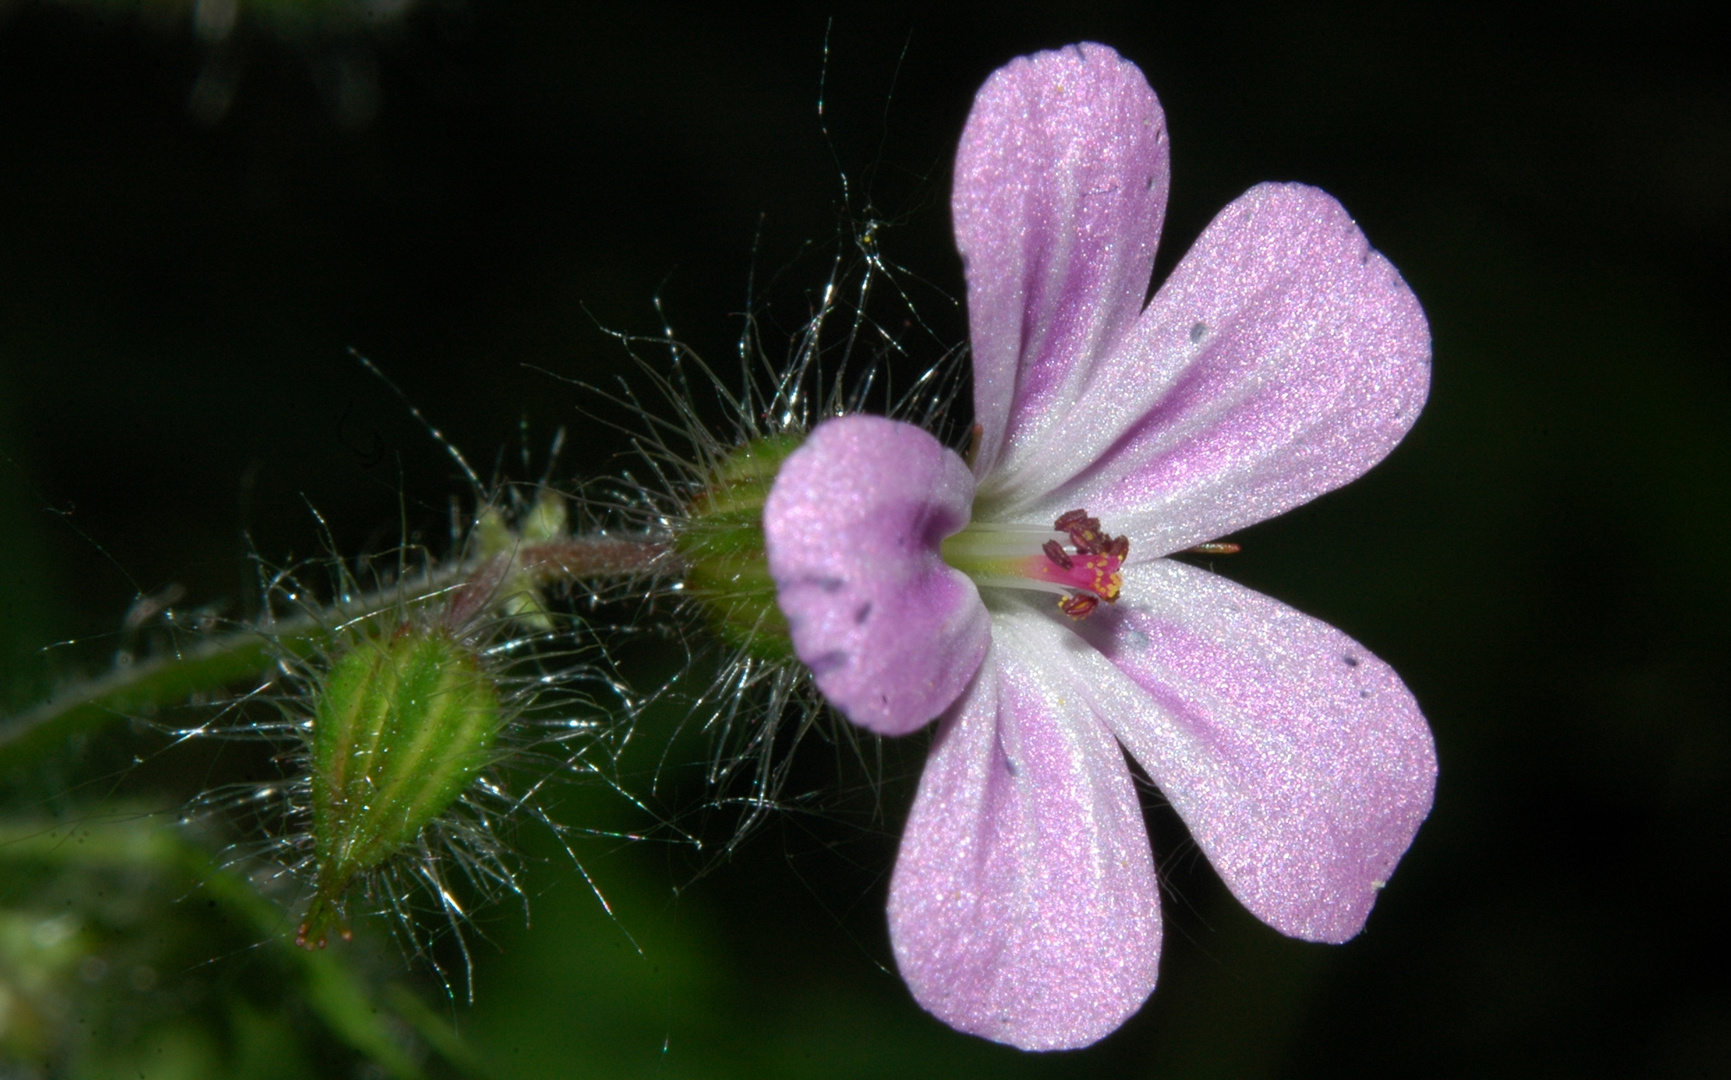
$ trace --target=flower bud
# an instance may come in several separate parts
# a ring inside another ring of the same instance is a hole
[[[415,840],[422,829],[446,811],[493,758],[492,745],[504,719],[497,687],[474,651],[442,629],[420,629],[406,624],[387,640],[365,640],[335,661],[318,696],[310,741],[312,834],[316,873],[316,893],[296,939],[299,945],[322,946],[332,925],[346,938],[341,921],[342,898],[357,876],[376,868]]]
[[[517,559],[524,547],[566,538],[568,525],[568,510],[564,496],[545,489],[519,521],[514,531],[499,508],[488,506],[478,515],[474,535],[478,554],[484,559],[504,559],[508,568],[490,589],[490,598],[502,613],[532,630],[550,632],[554,624],[543,593],[531,570]]]
[[[714,469],[705,488],[691,503],[677,541],[677,551],[686,568],[684,590],[700,604],[713,628],[725,641],[760,659],[777,660],[793,657],[786,621],[776,602],[776,590],[767,568],[762,523],[762,509],[781,464],[803,441],[804,433],[786,432],[757,439],[732,450]]]

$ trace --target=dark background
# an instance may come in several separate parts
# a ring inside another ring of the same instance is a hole
[[[275,562],[320,554],[315,506],[347,555],[387,547],[404,524],[438,544],[461,479],[397,398],[347,357],[349,345],[371,355],[485,472],[573,427],[560,477],[606,473],[623,442],[578,414],[581,393],[555,376],[605,382],[630,364],[602,327],[655,334],[657,295],[678,335],[706,356],[730,358],[750,275],[787,268],[786,328],[837,235],[872,217],[939,343],[966,337],[946,206],[952,150],[976,86],[1012,56],[1088,38],[1111,44],[1145,69],[1172,130],[1173,176],[1161,274],[1224,203],[1263,179],[1313,182],[1340,198],[1425,302],[1436,342],[1432,399],[1410,438],[1367,479],[1242,537],[1248,549],[1218,569],[1347,630],[1396,666],[1427,710],[1442,760],[1436,808],[1359,940],[1338,948],[1287,942],[1239,909],[1162,810],[1152,810],[1168,901],[1161,987],[1123,1030],[1085,1053],[1029,1057],[948,1032],[913,1006],[892,969],[880,908],[918,753],[888,771],[880,815],[783,815],[708,877],[667,846],[596,844],[581,854],[619,919],[613,925],[567,860],[534,865],[532,926],[511,909],[485,923],[475,1004],[448,1013],[500,1075],[1710,1076],[1731,1070],[1725,867],[1731,778],[1728,369],[1723,301],[1731,151],[1726,45],[1703,4],[1581,5],[1569,14],[1436,4],[1384,9],[1138,4],[855,7],[745,15],[702,4],[633,3],[601,15],[576,6],[426,2],[395,21],[273,21],[248,9],[220,47],[201,42],[183,11],[47,4],[0,5],[0,537],[0,660],[15,704],[57,675],[101,669],[133,599],[179,583],[189,603],[244,613],[257,596],[251,552]],[[613,820],[578,793],[559,812]],[[823,133],[817,109],[827,26],[829,58]]]

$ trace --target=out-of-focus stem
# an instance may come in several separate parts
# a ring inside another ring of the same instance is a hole
[[[159,873],[183,873],[204,893],[277,947],[280,955],[302,982],[305,1000],[335,1035],[398,1080],[420,1080],[426,1075],[391,1029],[374,993],[336,955],[289,948],[283,910],[252,887],[243,875],[219,865],[208,853],[146,815],[133,818],[85,823],[0,821],[0,863],[30,862],[99,867],[143,867]],[[392,1010],[425,1038],[447,1061],[471,1075],[481,1075],[473,1054],[437,1023],[438,1018],[407,990],[394,986],[386,988]]]

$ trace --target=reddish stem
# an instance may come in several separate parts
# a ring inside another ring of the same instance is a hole
[[[443,623],[452,630],[463,626],[483,612],[513,569],[527,570],[539,583],[566,582],[654,573],[671,569],[671,543],[646,537],[566,537],[523,545],[512,552],[498,554],[476,568],[452,593]]]

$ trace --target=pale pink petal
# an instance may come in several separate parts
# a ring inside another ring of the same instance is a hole
[[[1432,738],[1414,699],[1393,670],[1340,631],[1227,580],[1168,559],[1127,569],[1121,602],[1076,624],[1077,632],[1100,650],[1090,669],[1101,690],[1097,703],[1106,721],[1180,815],[1228,887],[1257,916],[1281,932],[1309,940],[1339,943],[1355,936],[1432,804],[1437,766]]]
[[[798,657],[808,666],[825,698],[852,721],[883,734],[904,734],[934,719],[960,695],[983,657],[990,639],[990,620],[970,579],[942,562],[938,544],[968,522],[974,480],[962,460],[918,427],[877,417],[851,416],[823,422],[781,466],[763,511],[767,561]]]
[[[1168,150],[1164,116],[1142,72],[1105,45],[1083,44],[1016,60],[996,72],[979,91],[958,149],[952,205],[957,241],[966,266],[977,422],[983,427],[975,474],[986,477],[1002,452],[1013,460],[1022,444],[1043,439],[1087,378],[1088,366],[1111,349],[1132,324],[1147,294],[1167,194]]]
[[[1256,187],[1225,209],[1202,235],[1117,351],[1094,367],[1092,380],[1040,451],[1016,461],[1016,473],[982,483],[975,512],[989,519],[1048,521],[1069,508],[1087,508],[1112,533],[1130,536],[1132,559],[1155,557],[1218,537],[1301,504],[1362,474],[1392,450],[1417,418],[1429,388],[1430,337],[1422,308],[1392,265],[1372,249],[1344,209],[1326,193],[1302,185],[1269,185]]]
[[[971,688],[940,724],[903,837],[888,900],[891,938],[900,971],[919,1003],[951,1027],[1028,1050],[1086,1046],[1114,1030],[1143,1003],[1155,985],[1160,937],[1158,893],[1142,811],[1121,750],[1089,705],[1092,689],[1074,680],[1071,654],[1094,651],[1042,613],[995,614],[993,646]]]

